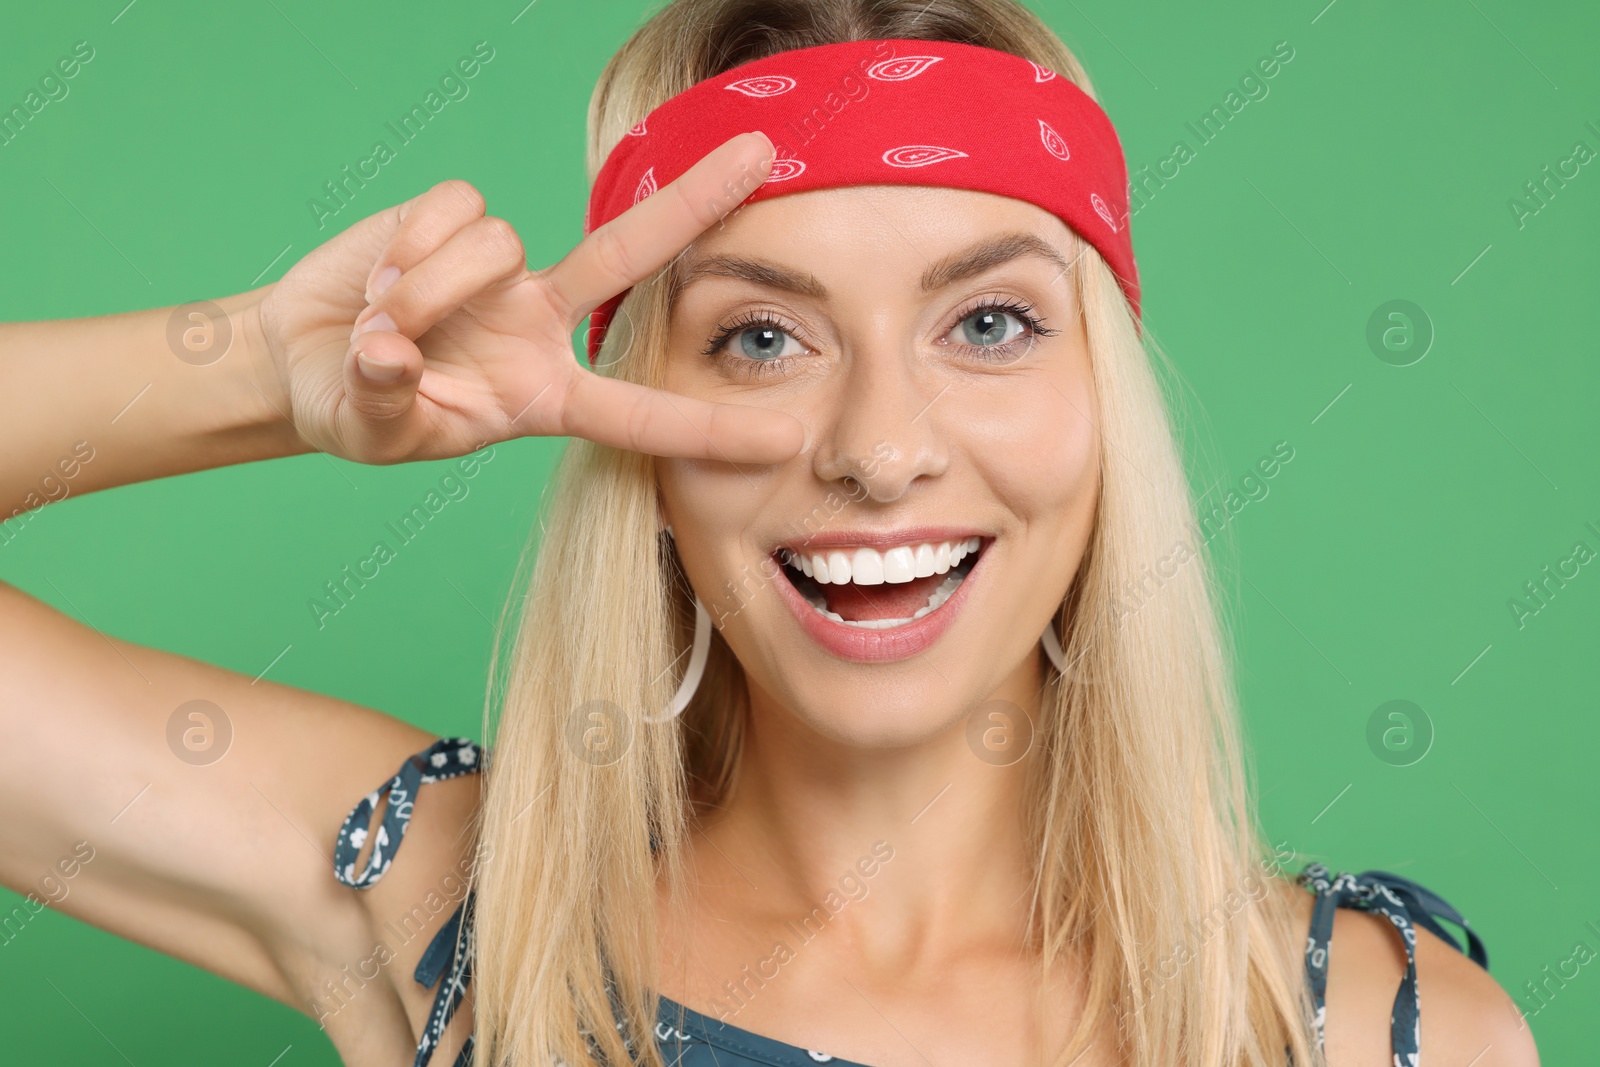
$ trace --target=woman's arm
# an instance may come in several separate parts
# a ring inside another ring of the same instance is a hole
[[[588,372],[573,357],[571,334],[595,306],[655,272],[761,183],[770,167],[771,146],[760,134],[745,134],[716,149],[687,174],[587,238],[562,261],[542,272],[528,270],[521,242],[508,223],[486,215],[483,197],[466,182],[445,182],[413,200],[364,219],[317,248],[273,285],[216,301],[90,319],[0,325],[0,522],[66,495],[206,468],[319,450],[371,464],[449,457],[523,435],[572,435],[659,455],[769,464],[795,454],[804,436],[798,422],[781,412],[676,397]]]
[[[0,790],[0,883],[107,930],[205,968],[305,1010],[305,982],[329,955],[340,959],[361,948],[366,919],[360,896],[334,881],[331,855],[340,820],[357,799],[386,780],[406,756],[429,745],[431,737],[415,727],[358,705],[227,671],[195,660],[121,641],[67,617],[12,586],[0,582],[0,697],[9,760]]]
[[[168,345],[171,310],[0,328],[0,484],[10,508],[40,506],[34,482],[66,473],[56,462],[83,440],[94,452],[70,477],[73,492],[317,448],[369,463],[449,457],[519,434],[581,432],[597,440],[670,455],[784,459],[800,446],[800,425],[779,412],[695,402],[589,373],[574,360],[570,336],[589,309],[659,268],[750,190],[734,179],[765,168],[771,145],[747,134],[714,152],[689,174],[591,236],[552,269],[530,273],[515,235],[466,183],[449,183],[357,224],[309,255],[272,287],[222,300],[217,322],[175,316],[195,345]],[[46,904],[322,1017],[329,982],[358,994],[325,1022],[348,1062],[404,1062],[431,998],[410,979],[418,955],[446,914],[432,915],[391,959],[373,965],[374,946],[408,924],[442,877],[469,857],[478,783],[470,778],[432,784],[416,799],[405,859],[372,889],[356,893],[333,879],[331,845],[349,808],[433,737],[367,708],[120,641],[0,582],[0,732],[12,757],[0,779],[0,882],[26,896],[20,914],[0,917],[0,939]],[[232,344],[214,361],[203,332],[228,323]],[[357,354],[389,366],[368,374]]]
[[[311,451],[288,419],[288,399],[260,336],[259,308],[272,286],[206,303],[77,320],[0,324],[0,521],[76,494],[181,473]]]

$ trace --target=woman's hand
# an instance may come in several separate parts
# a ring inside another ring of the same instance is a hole
[[[365,219],[309,254],[274,285],[259,309],[261,337],[282,384],[297,433],[318,449],[360,462],[388,463],[449,457],[522,435],[571,435],[650,454],[759,464],[782,461],[801,450],[804,430],[793,417],[774,410],[701,401],[594,374],[576,360],[570,338],[589,311],[662,267],[766,178],[773,150],[761,134],[743,134],[718,147],[682,177],[591,234],[556,265],[538,273],[527,269],[522,243],[508,222],[486,215],[483,197],[467,182],[447,181],[406,203]]]

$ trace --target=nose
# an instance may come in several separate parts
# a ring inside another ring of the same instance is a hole
[[[813,463],[815,475],[826,482],[843,482],[853,498],[888,503],[901,498],[919,478],[935,478],[948,468],[950,443],[933,411],[946,387],[935,387],[919,372],[913,355],[884,348],[853,354],[831,400],[832,416],[817,434]]]

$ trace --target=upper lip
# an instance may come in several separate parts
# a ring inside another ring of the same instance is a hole
[[[773,553],[785,548],[796,551],[843,547],[869,547],[880,551],[896,547],[946,541],[956,542],[976,537],[986,543],[991,537],[983,531],[966,527],[944,526],[917,526],[888,529],[852,529],[826,530],[801,538],[778,541],[772,548]]]

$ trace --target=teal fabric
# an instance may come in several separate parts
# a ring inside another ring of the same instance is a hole
[[[1416,927],[1428,929],[1487,969],[1489,960],[1483,942],[1455,909],[1423,886],[1384,871],[1333,874],[1320,864],[1309,864],[1296,881],[1316,895],[1305,957],[1305,973],[1314,1008],[1315,1037],[1320,1048],[1324,1034],[1326,989],[1334,912],[1341,906],[1384,916],[1398,929],[1408,963],[1391,1012],[1391,1043],[1394,1067],[1417,1067],[1420,1059],[1420,1012],[1415,963]],[[386,873],[405,834],[416,792],[423,784],[480,770],[486,754],[468,738],[444,738],[409,759],[389,782],[361,799],[345,820],[335,846],[335,878],[354,889],[368,889]],[[750,1032],[661,997],[654,1037],[669,1067],[804,1067],[821,1062],[844,1067],[869,1067],[815,1050],[801,1048]],[[471,982],[474,953],[473,898],[471,893],[434,937],[415,970],[414,979],[425,988],[439,987],[414,1060],[414,1067],[429,1067],[439,1040]],[[389,793],[369,861],[359,873],[354,866],[367,835],[371,817],[383,792]],[[475,1048],[469,1037],[452,1067],[471,1067]],[[1468,946],[1462,950],[1438,920],[1461,926]]]

